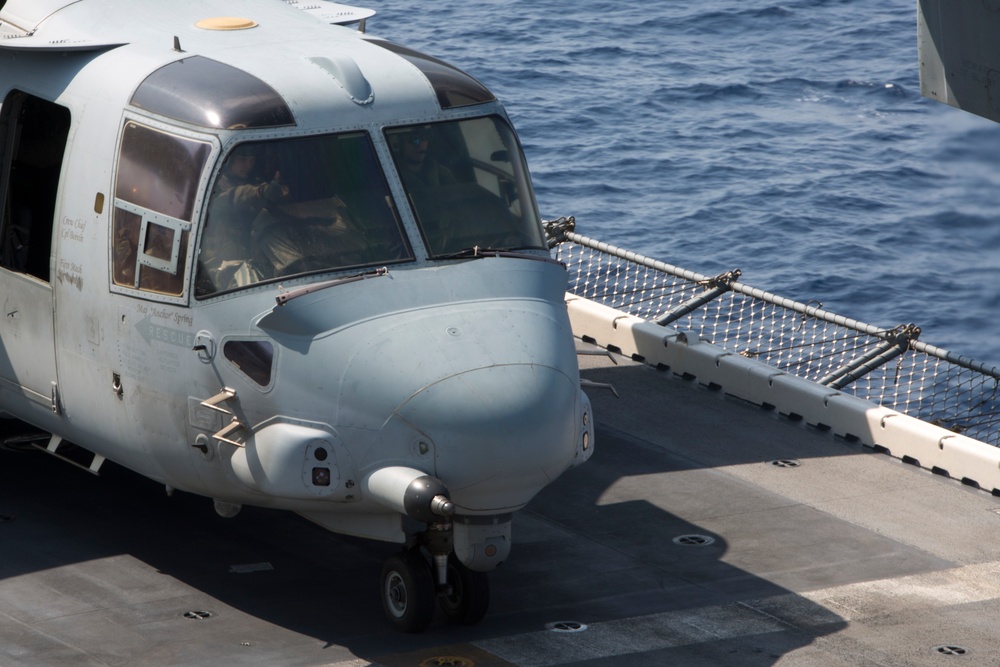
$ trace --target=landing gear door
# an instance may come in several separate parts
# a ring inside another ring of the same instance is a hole
[[[56,195],[70,122],[70,112],[63,107],[14,90],[4,99],[0,114],[0,265],[0,384],[19,391],[32,400],[59,411],[54,340],[54,314],[53,293],[49,276]]]

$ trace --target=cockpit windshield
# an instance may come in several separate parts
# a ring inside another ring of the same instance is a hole
[[[201,298],[259,283],[298,275],[385,264],[414,259],[403,232],[369,136],[363,132],[350,133],[238,144],[228,155],[213,185],[199,253],[195,295]]]
[[[456,254],[473,247],[508,250],[546,247],[525,164],[519,145],[511,128],[499,117],[491,116],[438,123],[391,128],[384,131],[410,203],[431,257],[441,257]]]

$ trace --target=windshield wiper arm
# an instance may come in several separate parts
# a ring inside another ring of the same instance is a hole
[[[350,276],[342,278],[304,286],[281,294],[275,297],[278,306],[282,306],[294,299],[314,292],[323,290],[332,287],[364,280],[370,278],[388,275],[388,267],[382,267],[373,270],[367,271]]]
[[[455,259],[476,258],[499,257],[524,259],[554,263],[562,265],[562,263],[548,256],[535,255],[514,250],[501,248],[482,247],[477,245],[447,254],[434,256],[433,259]]]

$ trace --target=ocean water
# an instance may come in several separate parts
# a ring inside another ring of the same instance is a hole
[[[420,5],[399,0],[373,0],[364,4],[378,11],[367,30],[447,60],[478,78],[501,98],[522,138],[543,216],[575,215],[579,232],[706,275],[741,268],[742,282],[801,301],[819,300],[826,309],[876,325],[916,324],[923,329],[921,340],[979,360],[1000,364],[1000,221],[1000,125],[920,97],[916,34],[916,3],[911,0],[791,0],[779,3],[740,0],[654,1],[645,3],[445,0]]]

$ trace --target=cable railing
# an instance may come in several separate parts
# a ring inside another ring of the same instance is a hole
[[[645,320],[695,333],[699,339],[774,367],[992,445],[1000,446],[1000,369],[919,341],[920,328],[913,324],[879,327],[823,310],[818,302],[801,303],[739,282],[740,273],[737,269],[712,277],[662,262],[575,233],[571,217],[546,223],[554,256],[568,266],[570,292]]]

